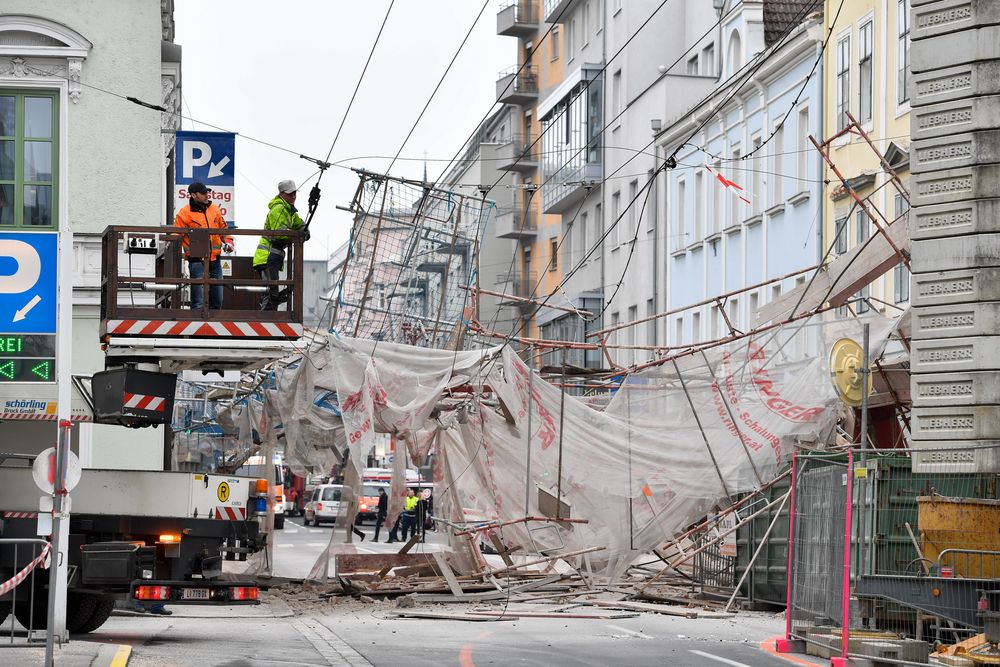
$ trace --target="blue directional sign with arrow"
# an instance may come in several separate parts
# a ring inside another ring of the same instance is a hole
[[[38,334],[55,334],[57,319],[57,279],[58,257],[57,233],[48,232],[27,233],[0,232],[0,335],[25,333]]]

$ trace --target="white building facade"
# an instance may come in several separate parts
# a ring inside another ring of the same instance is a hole
[[[0,22],[0,172],[4,206],[0,216],[0,232],[55,232],[72,234],[74,270],[58,279],[73,283],[72,373],[85,378],[105,368],[98,335],[101,274],[100,239],[107,225],[163,224],[167,217],[167,176],[172,162],[173,134],[179,123],[179,115],[160,113],[122,99],[128,95],[178,113],[180,104],[180,50],[173,40],[173,7],[171,1],[102,0],[98,3],[77,3],[40,0],[6,0]],[[85,466],[144,469],[162,468],[163,429],[132,430],[88,423],[85,397],[74,388],[73,415],[80,420],[74,429],[74,446]],[[0,383],[0,405],[3,409],[0,438],[28,454],[48,446],[55,440],[56,384]]]

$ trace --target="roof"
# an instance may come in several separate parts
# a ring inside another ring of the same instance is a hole
[[[781,39],[781,37],[793,27],[815,12],[823,10],[823,0],[763,0],[763,13],[765,33],[765,46],[769,47]]]

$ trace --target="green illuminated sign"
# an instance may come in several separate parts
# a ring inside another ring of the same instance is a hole
[[[55,381],[55,335],[16,334],[0,332],[0,383],[38,383]]]

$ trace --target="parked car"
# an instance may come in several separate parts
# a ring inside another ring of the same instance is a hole
[[[304,509],[304,523],[307,527],[310,523],[318,527],[322,521],[331,522],[335,521],[340,511],[342,491],[342,485],[336,484],[321,484],[314,489],[311,496]]]

